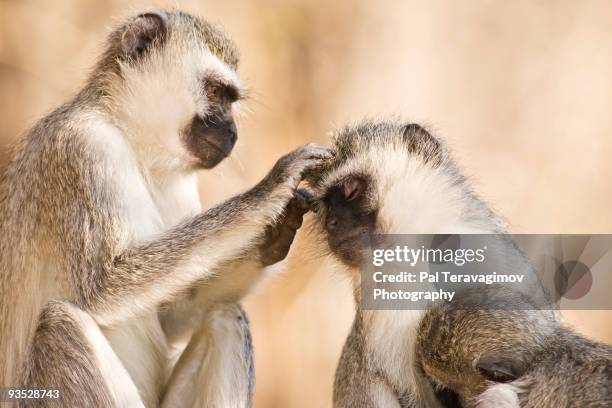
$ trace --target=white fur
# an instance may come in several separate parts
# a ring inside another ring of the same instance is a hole
[[[247,364],[248,358],[246,354],[244,333],[240,329],[236,313],[231,306],[227,308],[215,311],[211,330],[208,334],[211,349],[202,363],[197,379],[201,386],[196,394],[195,406],[238,408],[247,406],[246,398],[248,394],[248,368]]]
[[[246,334],[241,328],[238,318],[241,314],[234,305],[219,306],[207,316],[206,321],[196,333],[178,363],[169,384],[162,407],[188,406],[230,408],[237,408],[247,406],[248,386],[248,357],[245,353]]]
[[[115,401],[116,407],[126,408],[139,407],[144,407],[137,388],[132,379],[117,356],[114,350],[101,332],[99,327],[90,315],[79,309],[65,304],[71,314],[77,321],[93,352],[98,364],[97,365],[100,370],[108,388]]]
[[[382,206],[379,210],[380,221],[386,228],[386,233],[451,233],[450,228],[460,222],[463,204],[461,191],[451,185],[452,180],[448,175],[439,170],[435,170],[426,165],[418,157],[408,161],[397,152],[383,150],[377,151],[371,160],[380,160],[384,157],[383,165],[379,166],[377,179],[380,183],[377,192]],[[404,176],[398,178],[399,173]]]
[[[379,381],[375,381],[369,385],[368,393],[372,401],[376,407],[395,408],[402,408],[395,394],[391,388],[386,384]]]
[[[497,384],[490,387],[477,398],[477,408],[520,408],[518,396],[520,389],[510,384]]]
[[[384,368],[387,378],[396,389],[409,390],[414,393],[419,393],[415,377],[407,374],[412,372],[414,366],[416,335],[416,331],[424,312],[420,310],[372,310],[364,312],[364,324],[366,328],[366,346],[368,350],[368,354],[372,359],[371,363],[376,367]]]
[[[112,350],[123,364],[133,382],[138,389],[146,406],[157,406],[160,390],[164,383],[167,372],[166,365],[166,357],[168,350],[165,337],[156,312],[150,312],[149,314],[110,326],[102,327],[102,332],[112,347]],[[116,398],[121,398],[120,394],[115,394]]]
[[[98,152],[105,158],[98,165],[102,176],[108,180],[114,181],[112,187],[120,198],[121,210],[124,221],[129,227],[122,230],[124,234],[121,244],[126,246],[130,243],[149,239],[164,229],[165,224],[161,214],[154,201],[145,176],[142,171],[133,149],[126,141],[122,131],[101,116],[93,116],[82,125],[82,133],[90,135],[93,150]]]

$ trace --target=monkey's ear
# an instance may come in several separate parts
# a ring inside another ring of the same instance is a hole
[[[415,123],[411,123],[406,125],[403,132],[405,137],[415,136],[420,137],[432,137],[426,129],[420,125]]]
[[[524,374],[525,369],[524,365],[521,361],[510,357],[496,356],[483,356],[478,362],[477,367],[482,376],[491,381],[501,383],[507,383],[515,380]]]
[[[124,59],[131,61],[137,60],[150,48],[152,44],[163,44],[167,35],[167,23],[166,18],[163,14],[152,12],[147,12],[139,15],[127,24],[121,38],[121,49]]]
[[[422,155],[427,161],[434,159],[440,159],[443,151],[443,147],[439,140],[430,134],[426,129],[419,125],[412,123],[414,124],[409,124],[404,127],[402,137],[410,153]]]

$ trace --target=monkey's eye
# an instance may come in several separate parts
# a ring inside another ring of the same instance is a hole
[[[363,190],[364,186],[363,180],[356,178],[350,178],[343,183],[342,189],[345,200],[350,202],[354,200],[361,195]]]
[[[507,383],[516,380],[519,376],[519,370],[509,362],[499,361],[490,361],[486,358],[483,358],[477,365],[479,371],[482,376],[491,381],[499,383]]]
[[[220,86],[215,84],[211,84],[206,87],[206,89],[207,95],[209,99],[219,99],[222,91]]]

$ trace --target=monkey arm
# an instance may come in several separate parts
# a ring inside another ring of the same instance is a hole
[[[168,340],[172,344],[185,340],[199,322],[205,312],[215,303],[238,303],[256,285],[266,276],[265,267],[281,261],[287,256],[297,231],[301,227],[304,214],[311,208],[312,200],[309,192],[303,189],[298,189],[294,194],[293,198],[287,205],[278,220],[266,227],[264,232],[252,249],[238,258],[227,262],[220,266],[213,276],[199,282],[180,298],[165,305],[160,313],[163,328]]]
[[[229,262],[219,267],[219,270],[206,280],[202,280],[189,289],[185,294],[174,301],[163,305],[159,314],[163,330],[170,345],[178,345],[185,344],[191,335],[199,328],[206,314],[219,303],[228,304],[238,302],[243,295],[262,275],[262,265],[256,258],[240,258]]]
[[[76,295],[75,303],[92,314],[101,324],[111,324],[144,310],[150,310],[195,282],[212,276],[223,263],[236,258],[250,248],[268,225],[274,222],[292,197],[304,171],[319,165],[322,160],[330,156],[330,150],[313,146],[305,146],[281,158],[267,176],[254,188],[230,199],[174,227],[156,239],[130,247],[112,256],[113,248],[102,251],[107,257],[100,262],[101,267],[86,271],[72,269],[77,275],[73,282]],[[88,259],[82,259],[78,265],[88,265]]]
[[[264,226],[259,223],[268,221],[275,216],[275,203],[266,203],[263,209],[255,210],[257,204],[265,199],[258,193],[247,193],[235,197],[173,228],[154,240],[140,244],[125,250],[105,263],[103,268],[88,272],[88,280],[77,286],[77,299],[83,308],[93,314],[100,323],[109,324],[125,318],[128,311],[136,309],[136,312],[153,308],[197,280],[206,278],[223,262],[236,256],[250,245]]]

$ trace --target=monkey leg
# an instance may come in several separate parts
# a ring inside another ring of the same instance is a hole
[[[342,355],[340,363],[337,369],[336,377],[334,387],[333,408],[350,408],[354,407],[375,408],[412,408],[412,405],[405,404],[400,404],[399,398],[389,386],[381,379],[376,377],[369,373],[362,367],[360,362],[353,360],[353,356],[349,355],[345,350]]]
[[[68,302],[52,301],[42,310],[29,354],[21,377],[24,388],[49,388],[60,389],[63,395],[61,402],[55,402],[51,399],[25,402],[20,406],[109,407],[144,407],[134,383],[102,333],[99,327],[90,315]]]
[[[251,337],[248,318],[239,304],[221,304],[207,314],[201,327],[196,331],[176,364],[168,382],[161,407],[193,407],[236,408],[251,407],[254,382],[254,369]]]

